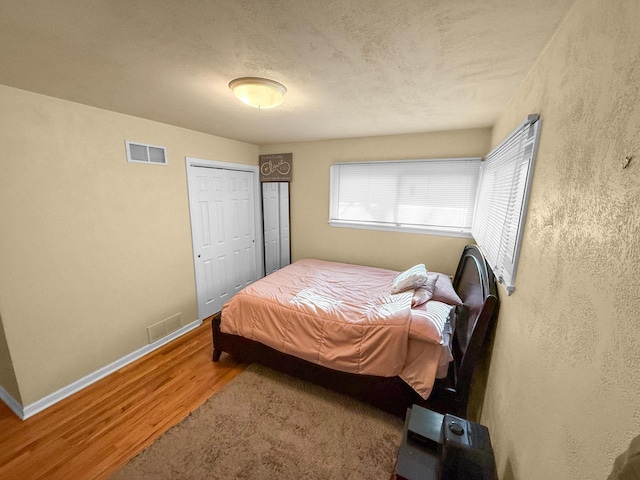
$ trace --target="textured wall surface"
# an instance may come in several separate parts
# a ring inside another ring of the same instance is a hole
[[[611,470],[615,456],[626,449],[630,440],[640,432],[640,294],[640,27],[640,3],[636,0],[579,0],[494,128],[492,143],[496,144],[530,113],[540,112],[543,124],[515,292],[511,298],[503,295],[482,420],[489,426],[502,479],[603,479]],[[635,157],[627,169],[621,167],[627,154]]]
[[[185,156],[189,156],[257,165],[258,147],[6,87],[0,85],[0,233],[0,312],[20,391],[25,406],[147,344],[146,326],[180,312],[184,324],[197,320],[197,314],[185,162]],[[126,163],[125,139],[167,147],[168,166]]]
[[[402,270],[418,263],[425,263],[428,269],[453,274],[463,248],[471,239],[333,227],[329,225],[330,166],[336,162],[482,156],[489,150],[491,129],[466,130],[407,135],[273,145],[261,148],[261,154],[293,152],[293,180],[291,184],[291,236],[293,260],[309,257]]]

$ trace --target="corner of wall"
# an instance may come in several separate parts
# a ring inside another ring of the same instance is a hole
[[[22,401],[14,368],[6,337],[1,313],[0,316],[0,389],[7,393],[16,404],[20,404]],[[0,395],[1,398],[15,411],[13,406],[5,399],[5,395]]]

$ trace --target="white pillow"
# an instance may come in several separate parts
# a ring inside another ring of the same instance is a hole
[[[424,264],[418,264],[399,274],[395,278],[392,287],[391,294],[395,294],[414,289],[414,290],[425,283],[427,279],[427,272]]]

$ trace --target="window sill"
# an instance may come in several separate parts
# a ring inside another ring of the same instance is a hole
[[[333,227],[348,228],[388,231],[392,232],[407,233],[442,236],[465,238],[473,238],[470,232],[439,227],[417,227],[402,225],[388,225],[368,223],[352,222],[329,220],[329,225]]]

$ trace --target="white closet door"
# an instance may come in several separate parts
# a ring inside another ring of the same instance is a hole
[[[280,259],[281,253],[279,201],[279,183],[275,182],[262,182],[264,234],[264,245],[265,271],[266,275],[272,273],[280,268]]]
[[[199,316],[205,318],[220,311],[224,303],[245,286],[259,278],[256,265],[253,173],[215,168],[191,167],[190,172],[193,234]]]
[[[263,198],[264,237],[265,271],[267,275],[289,264],[290,262],[290,239],[289,216],[289,186],[287,182],[266,182],[262,184]]]
[[[280,185],[279,199],[280,246],[280,260],[279,267],[281,268],[290,264],[290,224],[289,187],[289,182],[282,182],[278,184]]]

